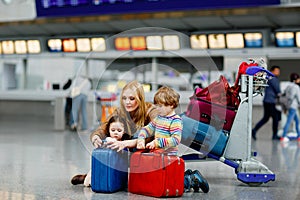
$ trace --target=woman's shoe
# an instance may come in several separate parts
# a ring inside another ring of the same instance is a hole
[[[79,174],[81,175],[76,175],[71,179],[71,183],[74,185],[83,184],[85,179],[87,175],[88,174],[82,174],[84,175]]]
[[[75,123],[71,125],[70,128],[71,131],[77,131],[77,125]]]
[[[208,193],[209,191],[209,185],[207,181],[198,170],[194,170],[191,176],[192,178],[192,183],[194,191],[197,192],[199,191],[199,187],[204,193]]]

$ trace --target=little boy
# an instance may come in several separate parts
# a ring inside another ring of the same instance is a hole
[[[146,149],[144,148],[153,149],[162,149],[166,150],[171,153],[177,154],[178,150],[178,146],[181,140],[182,128],[183,126],[181,117],[175,113],[175,110],[179,104],[180,95],[170,87],[162,86],[164,87],[159,88],[154,97],[154,103],[158,108],[160,115],[157,117],[146,126],[141,129],[138,134],[137,149]],[[145,138],[150,137],[154,135],[154,140],[151,142],[145,145]]]
[[[175,113],[175,109],[178,107],[180,95],[171,88],[164,86],[159,89],[156,93],[154,97],[154,103],[158,108],[160,114],[152,121],[146,126],[141,129],[138,134],[137,149],[164,149],[169,153],[177,155],[178,153],[178,146],[181,140],[182,131],[183,125],[181,117]],[[189,191],[192,187],[196,193],[200,189],[206,194],[209,190],[209,186],[207,181],[198,170],[191,171],[193,170],[188,169],[185,173],[184,184],[185,190]],[[145,144],[145,138],[150,137],[154,135],[154,139],[152,142]]]

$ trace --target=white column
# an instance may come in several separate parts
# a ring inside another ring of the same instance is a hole
[[[152,58],[152,80],[151,78],[152,82],[152,91],[156,91],[158,87],[158,73],[157,60],[156,58]]]

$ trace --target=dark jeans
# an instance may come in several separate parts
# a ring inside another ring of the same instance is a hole
[[[272,125],[273,134],[273,138],[277,137],[278,127],[279,122],[281,117],[281,112],[277,110],[274,103],[269,103],[263,102],[264,111],[264,115],[262,119],[257,123],[253,130],[255,131],[255,133],[266,123],[267,123],[270,117],[272,117],[273,120]]]
[[[65,119],[66,125],[69,125],[71,119],[69,118],[71,118],[72,104],[72,98],[68,97],[66,98],[65,113]]]

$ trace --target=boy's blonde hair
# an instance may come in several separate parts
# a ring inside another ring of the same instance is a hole
[[[154,97],[154,104],[159,104],[167,106],[173,106],[174,109],[177,108],[177,107],[179,104],[180,95],[173,89],[167,86],[162,86],[164,87],[159,88],[156,93]]]

